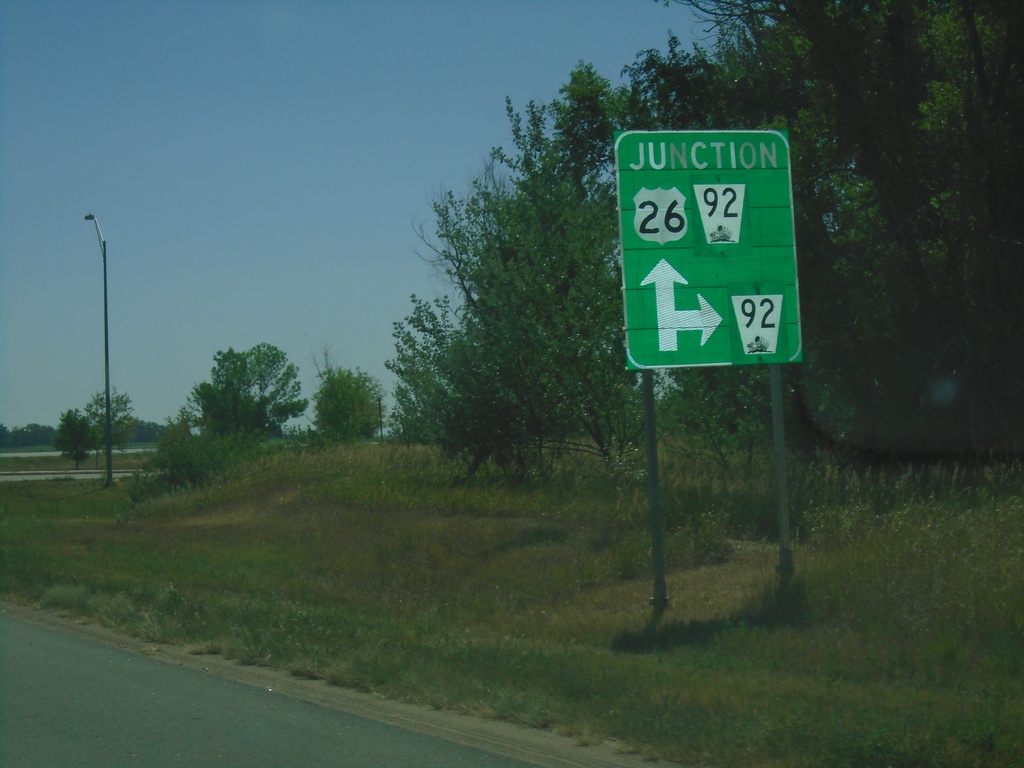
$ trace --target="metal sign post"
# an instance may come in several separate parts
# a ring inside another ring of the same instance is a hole
[[[776,502],[779,530],[779,560],[776,572],[786,577],[793,575],[794,567],[790,536],[788,506],[788,492],[786,468],[781,371],[781,366],[772,363],[769,367],[770,373],[771,401],[773,428],[773,446],[775,477]]]
[[[668,606],[668,601],[664,562],[664,541],[661,514],[660,488],[657,449],[657,442],[653,372],[645,369],[642,373],[642,382],[645,413],[645,426],[647,461],[647,488],[649,504],[649,522],[652,545],[653,594],[651,602],[657,620]]]

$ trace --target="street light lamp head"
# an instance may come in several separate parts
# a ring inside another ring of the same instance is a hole
[[[98,219],[91,212],[85,215],[84,220],[91,221],[94,223],[101,249],[104,253],[104,260],[105,258],[105,244]]]

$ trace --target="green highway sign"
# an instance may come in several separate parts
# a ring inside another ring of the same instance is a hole
[[[615,165],[618,188],[627,356],[627,366],[631,369],[792,362],[802,360],[802,351],[788,136],[780,131],[627,131],[615,135]]]

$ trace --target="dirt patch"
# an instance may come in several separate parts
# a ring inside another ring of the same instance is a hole
[[[672,614],[681,615],[692,621],[707,621],[725,619],[742,609],[748,601],[761,592],[775,576],[775,567],[778,561],[778,547],[774,545],[734,541],[727,562],[688,570],[669,575],[666,580],[672,605]]]

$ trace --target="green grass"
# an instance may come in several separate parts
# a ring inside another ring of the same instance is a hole
[[[770,483],[760,468],[734,482],[694,460],[667,459],[663,470],[671,605],[660,623],[652,624],[643,478],[635,471],[601,472],[582,458],[566,459],[551,479],[511,487],[496,476],[461,482],[460,468],[423,449],[367,446],[315,452],[281,451],[239,468],[217,485],[133,505],[130,480],[105,491],[93,482],[0,483],[0,591],[10,598],[84,615],[152,641],[165,641],[356,688],[593,738],[614,737],[650,756],[715,765],[772,766],[1007,766],[1024,764],[1024,503],[1021,467],[842,470],[824,460],[791,470],[797,576],[781,583],[774,576],[777,548],[760,538],[773,520]]]

